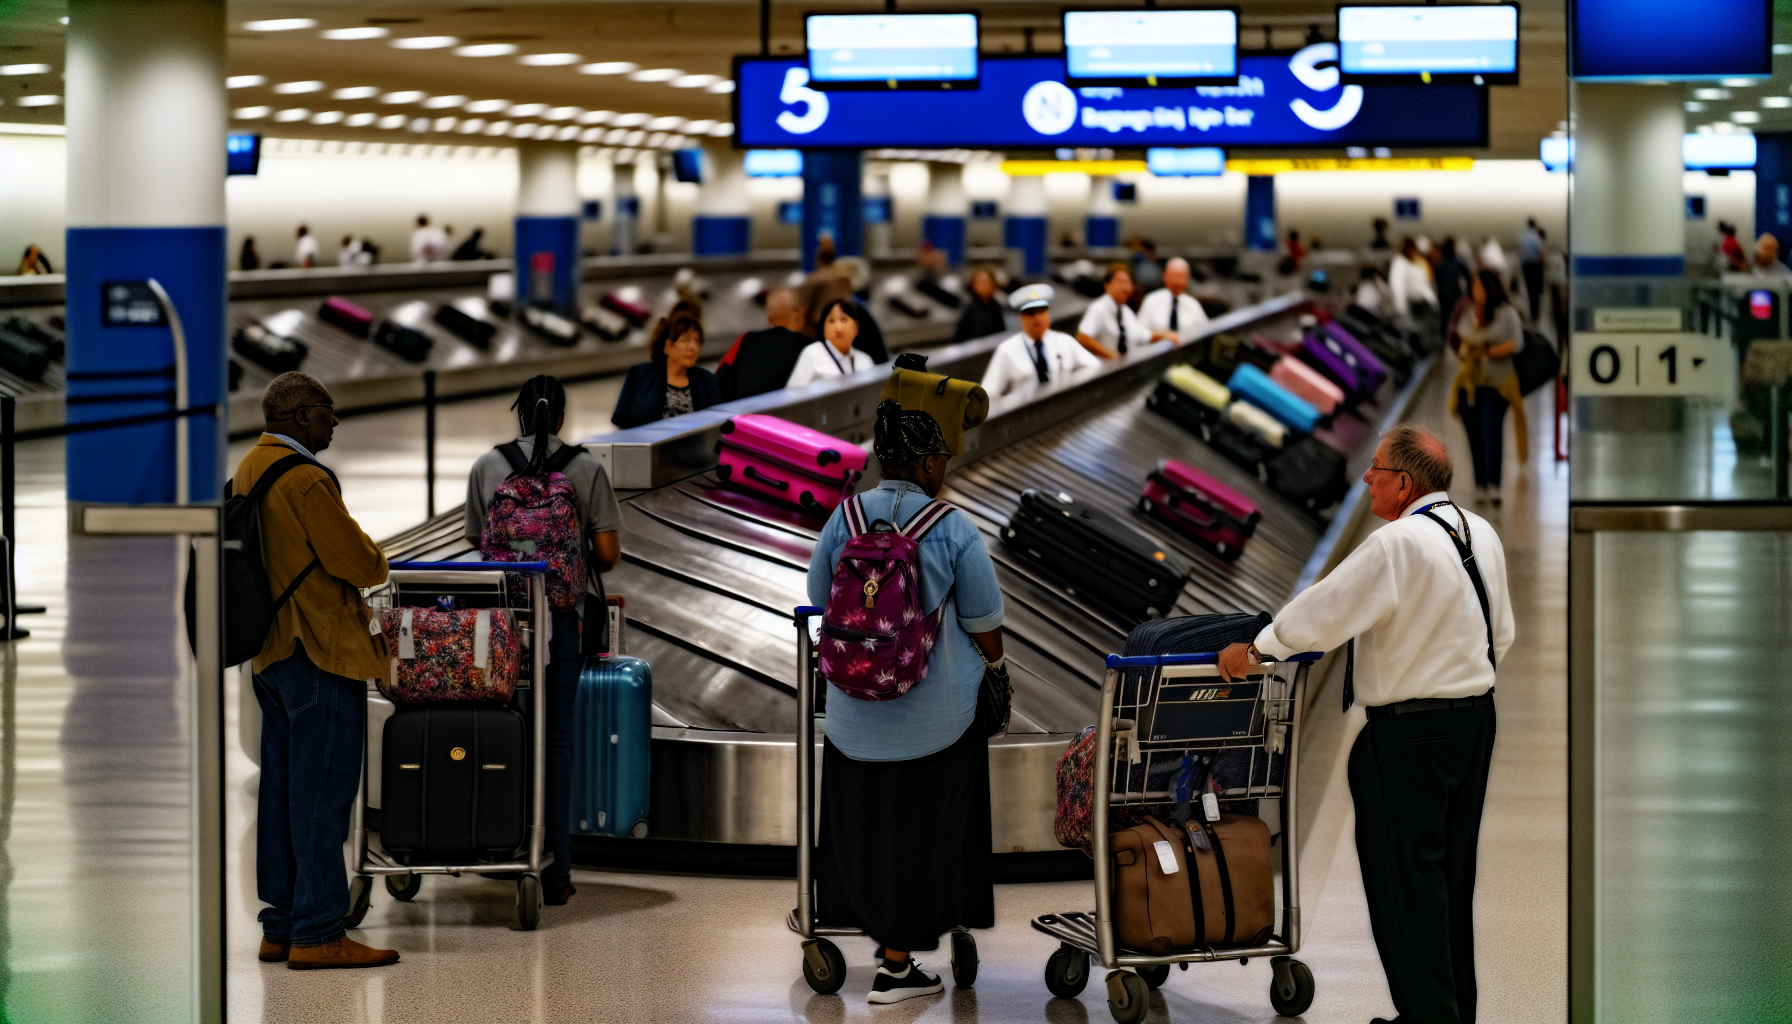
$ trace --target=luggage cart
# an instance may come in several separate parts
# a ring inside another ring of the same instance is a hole
[[[1312,1003],[1315,983],[1307,966],[1292,957],[1300,948],[1297,821],[1292,806],[1297,794],[1298,743],[1303,723],[1302,697],[1314,652],[1297,655],[1288,662],[1265,664],[1255,696],[1227,699],[1213,653],[1108,657],[1096,733],[1091,797],[1096,910],[1043,915],[1033,920],[1033,927],[1061,941],[1044,968],[1047,987],[1056,997],[1075,998],[1087,986],[1091,956],[1106,969],[1110,1011],[1118,1024],[1134,1024],[1145,1017],[1149,991],[1167,982],[1170,965],[1270,957],[1274,973],[1269,999],[1279,1015],[1291,1017],[1303,1013]],[[1219,796],[1222,801],[1279,798],[1281,828],[1281,931],[1259,946],[1181,950],[1159,955],[1117,946],[1111,894],[1110,811],[1116,805],[1161,805],[1172,801],[1169,791],[1150,791],[1146,780],[1168,778],[1163,766],[1180,763],[1185,755],[1216,756],[1222,753],[1246,759],[1245,785],[1228,788]],[[1237,728],[1225,735],[1151,738],[1175,730],[1176,709],[1160,720],[1160,696],[1201,702],[1205,718],[1224,718]],[[1212,678],[1219,688],[1191,688],[1183,680]],[[1273,782],[1276,759],[1282,764],[1281,782]]]
[[[530,719],[530,812],[526,856],[505,861],[464,864],[400,864],[382,850],[370,849],[366,816],[369,793],[371,728],[364,740],[362,781],[352,812],[350,837],[354,848],[354,875],[350,885],[351,907],[344,919],[345,928],[357,927],[370,909],[373,876],[384,876],[386,890],[396,899],[407,902],[416,897],[424,874],[459,875],[463,872],[518,872],[516,908],[518,926],[527,932],[538,926],[542,904],[540,872],[551,860],[551,854],[544,854],[545,754],[545,700],[532,700]],[[386,591],[371,598],[375,607],[390,606],[397,592],[408,585],[435,587],[484,596],[502,596],[511,605],[506,579],[508,573],[528,574],[528,607],[518,609],[519,629],[529,654],[526,673],[519,672],[518,689],[536,685],[546,677],[548,620],[545,577],[548,563],[479,562],[392,562]],[[369,684],[368,693],[377,696],[377,689]]]
[[[802,937],[804,979],[816,993],[826,995],[838,992],[847,978],[844,955],[827,936],[853,936],[865,934],[858,928],[818,925],[815,913],[814,861],[816,814],[814,803],[819,791],[816,770],[816,716],[825,712],[825,683],[817,669],[810,623],[823,613],[820,607],[804,606],[795,608],[794,619],[798,633],[797,814],[797,906],[786,916],[789,929]],[[951,974],[956,988],[970,988],[975,982],[979,965],[975,939],[965,928],[954,928],[950,937]]]

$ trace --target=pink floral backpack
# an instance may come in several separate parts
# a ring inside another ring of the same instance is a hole
[[[820,628],[819,658],[822,675],[844,694],[861,700],[882,701],[900,698],[927,675],[929,655],[936,643],[946,601],[930,615],[922,609],[920,540],[954,508],[946,502],[934,499],[900,528],[883,521],[868,522],[859,496],[843,502],[843,514],[850,533],[839,557]]]
[[[512,467],[512,474],[500,484],[488,506],[481,541],[482,556],[487,560],[518,562],[545,561],[551,566],[545,584],[550,607],[556,611],[574,610],[587,592],[587,572],[576,491],[563,469],[585,451],[580,445],[564,445],[547,459],[540,476],[525,472],[528,461],[515,442],[497,447]],[[513,573],[513,584],[527,583],[523,573]]]

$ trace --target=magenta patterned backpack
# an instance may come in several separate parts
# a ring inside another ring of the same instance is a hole
[[[526,473],[527,459],[515,442],[497,447],[512,467],[512,474],[500,484],[488,506],[481,541],[482,555],[487,561],[545,561],[551,566],[545,582],[549,604],[554,611],[567,611],[576,608],[587,592],[587,572],[576,491],[563,471],[572,460],[585,452],[580,445],[564,445],[549,457],[540,476]],[[524,584],[523,574],[516,572],[513,584]]]
[[[880,701],[900,698],[927,675],[929,656],[935,645],[946,602],[929,615],[922,608],[919,541],[954,508],[944,501],[932,500],[899,529],[884,521],[868,522],[860,498],[855,496],[842,504],[844,520],[850,532],[837,564],[820,629],[820,665],[823,676],[844,694],[858,699]]]

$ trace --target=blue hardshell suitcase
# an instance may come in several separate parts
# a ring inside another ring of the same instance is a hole
[[[590,657],[580,677],[575,701],[571,745],[571,812],[569,825],[571,834],[639,838],[647,837],[650,790],[652,680],[650,664],[638,657]]]
[[[1318,410],[1311,404],[1284,388],[1255,366],[1247,363],[1241,363],[1234,372],[1228,384],[1234,396],[1243,399],[1260,408],[1293,430],[1303,433],[1312,433],[1320,418]]]

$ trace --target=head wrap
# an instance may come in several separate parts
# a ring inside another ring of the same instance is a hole
[[[910,466],[925,456],[946,453],[943,436],[937,420],[928,411],[904,410],[896,400],[883,400],[877,408],[873,451],[885,469]]]

